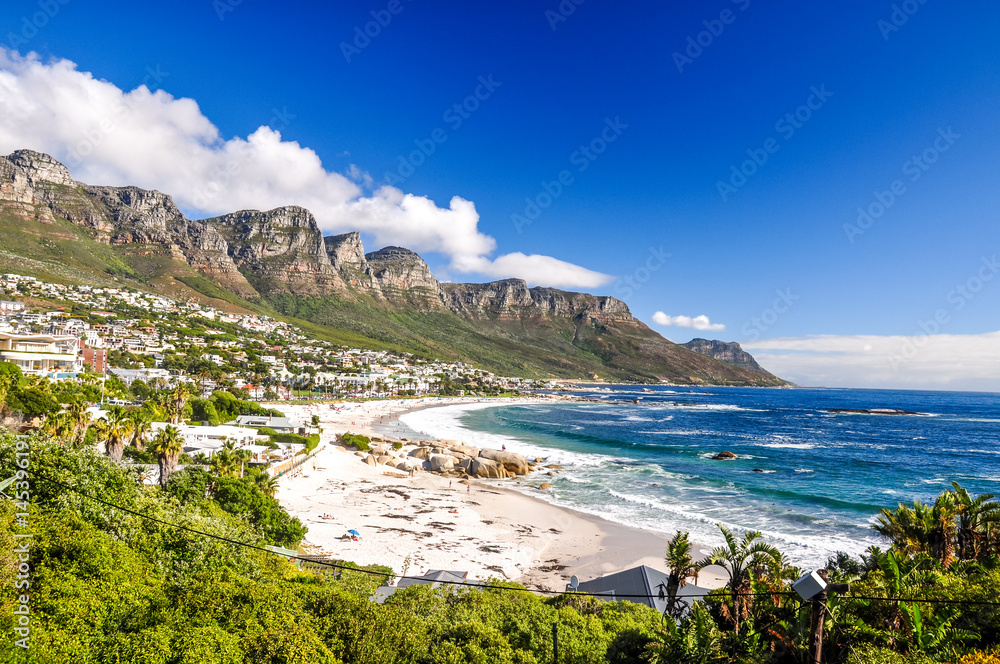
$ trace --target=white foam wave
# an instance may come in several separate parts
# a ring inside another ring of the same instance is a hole
[[[1000,450],[967,449],[951,448],[944,448],[943,451],[960,453],[979,454],[991,454],[1000,455]]]
[[[410,428],[430,438],[449,440],[459,440],[477,447],[499,449],[505,447],[510,451],[515,452],[529,458],[545,458],[548,463],[555,463],[565,466],[597,466],[615,457],[602,455],[572,452],[537,445],[521,439],[508,435],[472,430],[462,425],[461,419],[467,412],[510,405],[503,403],[471,403],[469,404],[458,404],[413,411],[400,416],[400,421]]]
[[[817,446],[811,443],[761,443],[760,446],[763,447],[781,449],[800,449],[804,450],[811,449],[815,449]]]

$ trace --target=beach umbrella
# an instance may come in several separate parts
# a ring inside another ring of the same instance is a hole
[[[360,536],[360,534],[357,530],[353,529],[352,529],[348,531],[348,533],[356,536]]]

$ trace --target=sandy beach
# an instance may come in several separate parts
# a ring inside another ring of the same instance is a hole
[[[413,409],[485,401],[474,398],[375,401],[355,403],[300,405],[272,404],[291,416],[306,419],[318,414],[323,431],[320,451],[297,473],[281,478],[277,498],[290,513],[300,518],[309,530],[304,546],[317,553],[362,564],[385,564],[400,574],[409,558],[408,575],[418,575],[435,568],[468,572],[470,579],[496,578],[519,582],[530,588],[562,591],[573,574],[583,581],[643,564],[665,570],[664,553],[668,535],[630,527],[554,505],[504,485],[515,480],[472,481],[468,483],[419,470],[411,476],[387,465],[369,466],[352,451],[332,443],[338,433],[349,431],[366,435],[407,437],[409,430],[394,421],[399,415]],[[699,577],[699,585],[713,587],[723,584],[723,576],[708,568]],[[341,538],[351,528],[362,533],[358,542]],[[490,399],[497,402],[533,402],[538,400]],[[695,552],[706,548],[695,543]]]

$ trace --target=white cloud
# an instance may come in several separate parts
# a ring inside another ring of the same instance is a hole
[[[551,257],[537,254],[527,255],[520,252],[515,252],[498,257],[493,261],[480,257],[471,258],[468,262],[456,261],[455,266],[463,272],[473,272],[499,278],[511,274],[517,274],[530,283],[541,283],[553,287],[564,287],[597,288],[609,282],[612,277]]]
[[[590,288],[609,283],[613,278],[548,256],[513,253],[491,257],[496,248],[496,239],[478,230],[479,215],[473,202],[454,196],[446,209],[428,199],[386,185],[369,194],[371,175],[353,163],[344,174],[327,171],[315,151],[281,137],[280,129],[295,119],[276,112],[269,126],[261,126],[247,136],[225,139],[192,99],[178,99],[162,90],[152,91],[144,84],[129,92],[80,70],[69,60],[44,61],[33,53],[25,57],[0,47],[0,154],[26,147],[48,153],[69,166],[75,178],[92,184],[133,185],[170,193],[181,208],[211,215],[249,208],[265,209],[294,204],[310,209],[325,232],[361,231],[373,235],[379,245],[401,245],[418,252],[439,252],[448,258],[447,271],[466,274],[476,273],[496,278],[518,277],[539,285]]]
[[[943,334],[927,336],[821,335],[742,342],[743,347],[754,354],[755,358],[772,373],[799,384],[815,386],[1000,391],[1000,331],[982,334],[964,335]]]
[[[670,316],[661,311],[656,311],[651,319],[658,325],[688,328],[704,331],[720,331],[725,329],[725,324],[712,324],[708,316],[702,315],[692,317],[680,315],[681,316]]]

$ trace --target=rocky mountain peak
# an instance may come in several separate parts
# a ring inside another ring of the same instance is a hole
[[[288,205],[265,211],[253,209],[242,210],[216,217],[206,221],[232,226],[245,225],[255,227],[259,230],[270,229],[275,230],[284,228],[291,229],[302,229],[320,234],[318,224],[310,211],[300,206]]]
[[[733,366],[754,371],[766,372],[749,353],[743,350],[738,342],[725,342],[717,340],[709,340],[702,338],[696,338],[682,345],[686,348]]]
[[[49,155],[31,150],[20,149],[7,156],[7,160],[13,164],[26,174],[32,182],[48,182],[61,185],[76,186],[76,183],[67,167]]]
[[[422,308],[438,308],[442,306],[441,287],[425,261],[414,252],[401,247],[390,246],[365,255],[369,268],[369,272],[378,284],[383,296],[391,301],[412,303]]]
[[[325,237],[324,240],[327,253],[333,266],[339,270],[348,269],[363,271],[368,267],[360,232],[354,232]]]

